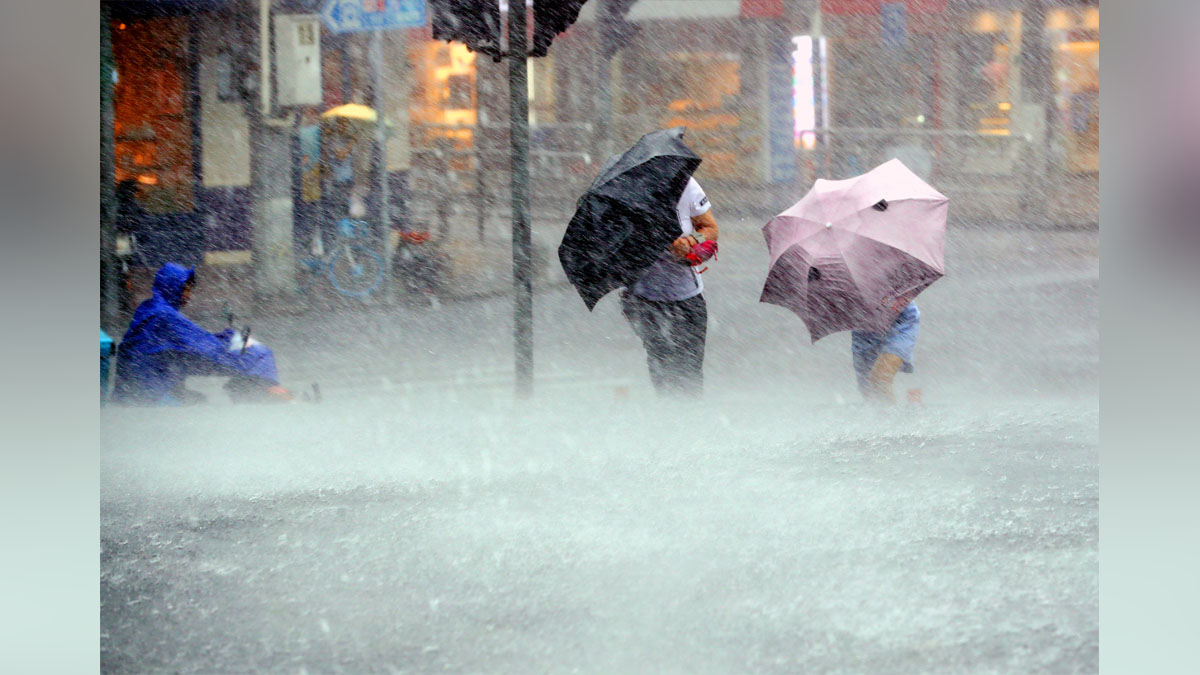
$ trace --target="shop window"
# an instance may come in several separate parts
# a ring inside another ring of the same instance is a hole
[[[557,120],[555,94],[555,63],[552,55],[528,61],[528,78],[530,125],[534,127],[555,124]]]
[[[684,125],[688,128],[687,143],[704,157],[705,175],[717,178],[736,179],[757,175],[758,138],[742,133],[738,97],[741,91],[741,63],[739,54],[730,52],[677,52],[666,54],[648,53],[642,63],[635,65],[622,61],[623,66],[631,70],[622,76],[631,86],[624,89],[619,106],[621,114],[651,119],[660,128]]]
[[[413,65],[413,84],[410,109],[414,128],[414,143],[419,147],[444,146],[464,150],[472,148],[477,115],[475,55],[462,44],[431,41],[415,41],[409,47],[410,61]]]
[[[1099,11],[1096,7],[1083,10],[1062,8],[1049,13],[1047,17],[1047,37],[1052,47],[1055,89],[1055,101],[1058,111],[1065,164],[1068,169],[1079,172],[1096,172],[1099,167]]]
[[[139,196],[144,208],[151,213],[176,213],[194,211],[193,137],[187,73],[187,29],[184,19],[166,18],[140,21],[116,21],[112,23],[113,54],[118,76],[113,93],[115,174],[117,182],[134,178],[141,186]]]
[[[962,116],[958,121],[961,127],[975,130],[983,134],[1007,136],[1011,134],[1011,115],[1015,84],[1014,77],[1018,70],[1021,18],[1021,12],[979,11],[971,19],[969,28],[958,45],[958,54],[961,65],[960,74],[964,99],[960,112]]]
[[[829,73],[831,96],[831,126],[845,128],[891,129],[920,127],[933,119],[933,63],[934,43],[928,36],[913,34],[907,37],[911,49],[905,54],[881,45],[876,40],[846,39],[834,40],[829,43]]]

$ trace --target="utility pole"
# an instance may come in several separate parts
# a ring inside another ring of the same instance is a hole
[[[378,190],[376,213],[381,245],[380,253],[384,263],[384,271],[381,294],[384,299],[389,298],[390,288],[389,281],[391,274],[388,171],[387,167],[385,115],[386,105],[383,87],[382,29],[372,30],[370,45],[371,102],[377,114],[372,162],[376,171]]]
[[[118,307],[118,270],[115,247],[115,225],[116,215],[115,192],[114,121],[113,98],[115,66],[112,47],[110,6],[106,3],[100,3],[100,170],[100,322],[102,327],[110,331],[116,331]]]
[[[515,387],[518,398],[530,398],[533,388],[532,335],[533,321],[531,232],[530,217],[528,98],[528,58],[546,55],[552,41],[575,21],[585,0],[557,0],[531,3],[536,21],[531,50],[528,35],[526,0],[514,0],[498,3],[487,0],[464,2],[457,0],[430,0],[433,10],[432,33],[434,38],[460,41],[474,52],[509,59],[509,120],[511,155],[512,232],[514,311]],[[501,32],[500,13],[507,11],[507,50],[500,50]]]
[[[257,0],[258,15],[259,67],[258,101],[250,101],[247,107],[250,129],[252,206],[251,211],[253,228],[252,259],[254,274],[254,303],[259,306],[280,301],[290,303],[294,295],[293,214],[291,187],[291,141],[295,120],[273,118],[270,35],[271,23],[271,0]]]
[[[529,151],[527,61],[528,50],[526,8],[523,0],[514,0],[509,4],[508,19],[508,44],[510,111],[513,277],[515,301],[514,322],[516,392],[519,397],[528,398],[533,394],[532,291],[530,205],[529,180]]]

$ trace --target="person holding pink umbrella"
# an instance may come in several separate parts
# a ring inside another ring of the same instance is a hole
[[[894,404],[893,381],[898,372],[912,373],[915,349],[920,325],[920,312],[915,302],[909,302],[886,333],[857,330],[851,333],[851,347],[858,388],[864,398]]]
[[[759,301],[783,306],[795,312],[805,322],[814,343],[828,334],[851,330],[853,362],[860,391],[870,400],[893,402],[892,383],[897,372],[913,372],[913,357],[920,324],[920,313],[913,299],[944,274],[944,246],[948,199],[913,173],[895,158],[860,176],[844,180],[816,180],[812,189],[797,203],[771,220],[763,229],[770,255],[770,269]]]

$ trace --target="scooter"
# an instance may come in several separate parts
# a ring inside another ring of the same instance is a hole
[[[226,308],[226,316],[229,326],[215,335],[227,343],[229,351],[242,355],[251,354],[255,369],[262,377],[247,375],[231,377],[223,386],[232,401],[236,403],[275,402],[288,402],[296,400],[297,396],[291,390],[279,385],[264,385],[264,380],[276,380],[276,372],[273,352],[267,346],[251,337],[251,328],[248,324],[239,330],[234,330],[234,314]],[[313,383],[311,393],[305,392],[299,398],[304,401],[318,402],[322,399],[318,383]]]

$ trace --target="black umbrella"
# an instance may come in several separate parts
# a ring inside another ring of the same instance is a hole
[[[590,311],[608,291],[632,284],[646,268],[658,259],[681,234],[676,205],[690,177],[702,161],[682,140],[684,126],[645,134],[630,150],[609,160],[577,204],[577,210],[567,228],[559,248],[559,258],[568,279],[576,288]]]

